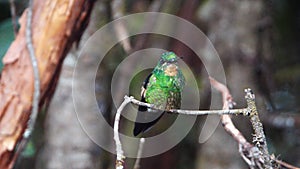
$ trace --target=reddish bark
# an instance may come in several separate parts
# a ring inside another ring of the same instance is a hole
[[[33,7],[33,15],[32,26],[33,42],[40,72],[41,88],[41,94],[40,105],[44,104],[44,100],[50,100],[55,88],[60,69],[64,58],[74,42],[78,42],[87,24],[94,1],[90,0],[46,0],[44,1],[35,1]],[[33,73],[29,55],[26,45],[25,29],[26,25],[26,10],[20,20],[21,27],[15,41],[12,43],[3,60],[4,65],[0,81],[0,97],[1,99],[0,106],[0,169],[12,168],[15,160],[13,159],[14,153],[13,151],[17,143],[21,138],[26,126],[31,110],[33,91]]]

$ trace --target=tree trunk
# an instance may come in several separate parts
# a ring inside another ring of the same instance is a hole
[[[33,43],[40,73],[41,87],[41,94],[40,105],[44,104],[45,100],[50,100],[56,85],[62,62],[73,43],[80,40],[80,37],[84,30],[88,22],[89,17],[94,1],[90,0],[78,0],[74,1],[66,0],[46,0],[44,1],[35,1],[33,5],[32,33]],[[20,30],[15,40],[10,47],[3,59],[4,66],[0,81],[0,99],[1,97],[0,109],[0,168],[4,169],[11,168],[15,162],[14,155],[14,151],[15,147],[22,136],[27,124],[31,110],[33,91],[33,74],[32,67],[26,45],[25,29],[26,27],[26,10],[20,20]]]

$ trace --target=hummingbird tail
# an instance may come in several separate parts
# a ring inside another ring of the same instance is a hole
[[[133,132],[134,136],[136,136],[143,132],[145,132],[150,129],[153,125],[157,123],[162,116],[163,116],[164,112],[162,113],[161,113],[159,117],[154,120],[150,122],[146,123],[135,122],[134,130]],[[138,114],[138,116],[142,116],[141,115],[146,112],[143,112],[139,111]],[[151,112],[147,112],[145,113],[149,113]]]

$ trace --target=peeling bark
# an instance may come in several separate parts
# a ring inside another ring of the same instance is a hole
[[[47,0],[43,1],[35,1],[33,7],[33,16],[32,25],[33,43],[35,50],[36,57],[37,57],[41,83],[41,96],[40,105],[44,104],[46,100],[50,100],[56,85],[62,62],[67,53],[74,42],[78,42],[88,22],[89,17],[94,1],[90,0]],[[26,10],[20,20],[20,30],[14,42],[12,43],[3,60],[4,67],[2,71],[0,82],[0,99],[1,97],[0,107],[0,169],[12,168],[15,161],[13,158],[15,146],[21,138],[26,126],[31,110],[33,91],[33,74],[30,60],[26,45],[25,29],[26,25]]]

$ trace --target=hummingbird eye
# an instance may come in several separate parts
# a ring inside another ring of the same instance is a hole
[[[168,63],[173,63],[177,61],[176,59],[172,59],[172,60],[165,61]]]
[[[159,62],[160,66],[161,65],[165,62],[163,59],[160,59]]]

